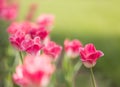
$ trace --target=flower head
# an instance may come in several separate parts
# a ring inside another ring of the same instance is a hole
[[[1,7],[0,12],[0,16],[1,18],[6,20],[10,20],[10,21],[15,19],[17,17],[18,9],[18,5],[16,4],[12,4],[10,5],[3,5],[3,7]]]
[[[43,26],[49,29],[51,29],[52,25],[53,27],[54,21],[54,15],[50,14],[43,14],[39,16],[37,20],[37,22],[39,26]]]
[[[82,43],[78,40],[76,39],[71,41],[67,39],[64,41],[64,48],[67,55],[68,56],[74,58],[78,56],[79,54],[79,50],[82,46]]]
[[[42,45],[41,41],[39,37],[36,37],[33,39],[25,37],[27,38],[21,43],[22,49],[25,49],[23,50],[30,54],[35,55],[39,54],[40,49],[41,51]]]
[[[19,87],[43,87],[48,84],[49,80],[55,69],[54,65],[52,64],[50,58],[47,57],[49,56],[43,55],[36,56],[28,55],[27,55],[24,60],[23,65],[19,65],[16,69],[16,73],[13,74],[13,81],[17,84],[21,86]]]
[[[101,51],[100,50],[96,50],[95,46],[94,45],[90,43],[90,44],[85,45],[85,47],[81,49],[80,50],[81,61],[82,61],[84,65],[88,68],[90,68],[94,66],[95,66],[97,60],[105,54]]]
[[[55,42],[51,41],[50,41],[44,46],[43,51],[46,55],[52,56],[51,57],[56,59],[56,57],[57,59],[60,54],[62,49],[62,47],[61,46],[56,44]]]

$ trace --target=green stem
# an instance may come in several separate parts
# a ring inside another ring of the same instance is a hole
[[[20,51],[19,53],[21,61],[23,64],[22,52]]]
[[[93,87],[97,87],[96,84],[96,83],[94,75],[92,68],[90,68],[91,76]]]
[[[75,84],[75,79],[82,65],[83,64],[79,61],[78,61],[74,68],[73,79],[72,83],[72,87],[76,87]]]

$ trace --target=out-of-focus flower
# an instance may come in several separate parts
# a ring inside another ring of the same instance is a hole
[[[49,31],[51,31],[51,27],[53,27],[54,21],[54,15],[50,14],[43,14],[39,16],[37,20],[37,22],[39,26],[43,26],[47,28],[48,28]]]
[[[90,68],[94,66],[95,66],[97,60],[105,54],[101,51],[100,50],[96,50],[95,46],[94,45],[90,43],[90,44],[85,45],[85,47],[81,49],[80,50],[81,61],[82,61],[84,65],[88,68]]]
[[[25,21],[25,22],[20,23],[18,22],[14,22],[8,27],[7,32],[10,34],[14,34],[19,31],[20,32],[27,34],[34,26],[35,28],[35,24],[30,22]]]
[[[48,55],[55,59],[58,58],[62,50],[62,47],[61,46],[56,44],[55,42],[51,41],[50,41],[46,44],[45,45],[43,49],[43,52],[47,55]]]
[[[18,12],[18,5],[16,4],[12,4],[10,5],[6,5],[3,7],[1,7],[0,14],[0,18],[7,20],[11,20],[9,21],[14,20],[15,20],[17,16]]]
[[[40,49],[41,51],[42,46],[41,41],[39,37],[35,37],[34,39],[29,38],[31,39],[27,38],[21,43],[22,49],[24,49],[24,51],[26,51],[28,53],[33,54],[31,55],[35,55],[39,54]]]
[[[79,54],[79,49],[82,47],[82,43],[78,40],[76,39],[71,41],[67,39],[64,41],[64,48],[67,56],[74,58],[78,56]]]
[[[35,56],[29,55],[27,56],[26,56],[24,61],[23,64],[23,65],[17,67],[16,69],[16,73],[14,73],[13,77],[13,81],[21,87],[46,87],[46,86],[49,82],[49,80],[55,69],[54,65],[52,64],[50,58],[47,57],[49,56],[43,55]]]
[[[31,21],[33,18],[37,8],[37,4],[33,3],[35,4],[31,4],[30,7],[30,8],[26,17],[26,20]]]

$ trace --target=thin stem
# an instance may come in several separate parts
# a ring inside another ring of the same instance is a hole
[[[94,75],[92,68],[90,68],[91,76],[93,87],[97,87],[96,84],[96,83]]]
[[[21,61],[23,64],[22,52],[20,51],[19,53]]]

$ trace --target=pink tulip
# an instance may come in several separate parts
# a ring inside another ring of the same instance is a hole
[[[12,5],[7,5],[1,8],[0,13],[0,17],[3,19],[11,21],[11,20],[15,20],[17,16],[18,10],[18,5],[16,4],[10,4]]]
[[[20,23],[18,22],[14,22],[8,27],[7,32],[10,34],[15,34],[17,31],[22,32],[26,34],[34,27],[35,27],[35,24],[34,24],[30,22],[24,21],[26,22],[22,22]]]
[[[38,17],[37,22],[39,26],[43,26],[49,29],[52,29],[50,28],[53,26],[54,22],[54,15],[50,14],[42,14],[42,15]],[[50,31],[52,30],[48,30]]]
[[[47,55],[51,56],[51,57],[56,59],[57,58],[58,58],[62,50],[62,47],[61,46],[56,44],[55,42],[51,41],[46,44],[45,45],[44,49],[43,47],[43,52]]]
[[[96,50],[95,46],[92,44],[88,44],[86,45],[85,46],[85,47],[81,49],[80,50],[81,61],[82,61],[84,65],[88,68],[90,68],[94,66],[95,66],[97,60],[105,54],[101,51],[100,50]]]
[[[71,41],[67,39],[64,41],[64,48],[67,55],[68,56],[74,58],[78,56],[79,54],[79,50],[82,46],[82,43],[78,40],[76,39]]]
[[[49,32],[47,31],[45,27],[37,27],[39,28],[34,28],[30,30],[29,35],[30,33],[31,38],[35,38],[36,36],[40,37],[41,40],[43,40],[48,36]]]
[[[31,53],[29,54],[35,55],[39,54],[40,49],[41,51],[42,46],[41,41],[39,37],[36,37],[33,39],[26,38],[21,44],[21,45],[25,52],[26,51],[27,53]]]
[[[20,32],[16,32],[15,34],[10,36],[9,40],[13,47],[14,47],[20,51],[24,51],[23,50],[21,46],[22,41],[24,41],[25,37],[25,33]]]
[[[45,87],[49,82],[50,78],[53,73],[55,69],[54,65],[51,63],[51,61],[49,57],[45,55],[41,55],[37,56],[27,55],[24,60],[23,65],[17,67],[16,69],[16,73],[14,73],[13,77],[13,81],[21,87]]]

